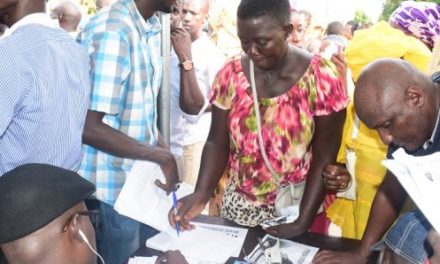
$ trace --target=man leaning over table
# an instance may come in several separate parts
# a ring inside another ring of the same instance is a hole
[[[109,7],[100,11],[87,25],[78,37],[78,41],[87,49],[92,62],[90,76],[92,84],[91,102],[87,114],[83,137],[84,153],[80,174],[88,180],[96,184],[96,196],[100,209],[100,227],[97,231],[97,240],[98,250],[108,264],[119,264],[125,260],[138,248],[145,245],[146,239],[157,232],[150,227],[118,214],[113,207],[132,165],[135,160],[148,160],[159,164],[166,178],[166,183],[156,182],[159,187],[169,192],[173,190],[178,180],[178,174],[175,159],[162,140],[157,128],[157,98],[162,72],[162,59],[160,55],[160,37],[161,25],[155,12],[159,11],[169,13],[176,0],[119,0]]]
[[[422,156],[431,154],[440,150],[440,129],[438,129],[440,113],[440,79],[437,73],[431,79],[406,61],[398,59],[382,59],[369,64],[362,72],[357,82],[354,98],[355,109],[360,119],[370,128],[377,129],[383,142],[389,146],[388,157],[401,146],[408,153],[415,156]],[[388,171],[375,197],[370,215],[360,248],[356,251],[350,252],[338,252],[324,251],[318,254],[313,263],[366,263],[372,251],[373,244],[380,240],[396,219],[406,195],[405,191],[392,172]],[[385,236],[381,244],[385,244],[385,263],[428,263],[429,253],[432,249],[427,242],[428,232],[433,228],[420,211],[416,209],[399,217],[394,225]]]

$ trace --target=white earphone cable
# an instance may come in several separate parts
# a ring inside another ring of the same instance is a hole
[[[105,264],[105,261],[104,260],[96,250],[92,247],[84,233],[83,233],[81,229],[79,229],[79,233],[82,238],[87,245],[94,254],[98,256],[102,263],[103,264]]]

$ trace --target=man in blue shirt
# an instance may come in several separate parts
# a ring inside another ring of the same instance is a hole
[[[45,0],[9,0],[0,2],[0,23],[10,27],[0,41],[0,150],[0,176],[21,165],[29,163],[46,163],[75,171],[79,169],[82,155],[81,146],[82,132],[89,99],[90,84],[88,77],[89,61],[86,51],[79,45],[65,32],[59,28],[57,21],[52,20],[45,13]],[[5,260],[0,251],[0,264]]]
[[[98,250],[107,263],[121,263],[126,259],[138,248],[145,245],[145,240],[155,232],[152,228],[118,214],[113,207],[135,160],[147,160],[160,164],[166,179],[166,183],[157,182],[157,186],[168,192],[174,189],[178,178],[177,166],[174,158],[161,139],[157,126],[157,97],[162,75],[162,60],[160,52],[160,35],[161,25],[154,13],[158,11],[169,13],[176,0],[119,0],[93,17],[78,37],[78,41],[87,49],[92,62],[90,77],[92,84],[91,102],[87,115],[83,138],[84,146],[84,156],[79,174],[96,185],[96,196],[99,202],[101,224],[97,234]]]
[[[0,18],[9,28],[0,41],[0,107],[1,111],[0,120],[0,176],[20,165],[28,163],[46,163],[75,171],[79,169],[82,155],[81,142],[85,116],[89,102],[90,83],[88,78],[89,61],[86,51],[65,32],[59,28],[58,22],[50,18],[45,12],[45,0],[9,0],[0,2]]]

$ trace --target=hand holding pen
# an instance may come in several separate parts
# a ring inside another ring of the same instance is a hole
[[[179,231],[183,231],[190,230],[194,229],[195,227],[191,222],[191,220],[202,212],[206,205],[209,200],[210,196],[205,195],[196,191],[189,195],[185,196],[181,198],[177,201],[176,205],[177,213],[174,207],[170,209],[168,217],[169,217],[169,222],[174,229],[178,221],[179,223]]]

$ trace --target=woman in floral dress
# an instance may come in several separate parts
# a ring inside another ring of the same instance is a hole
[[[232,58],[219,72],[214,82],[210,96],[212,106],[212,123],[209,135],[203,152],[199,177],[194,193],[179,200],[177,216],[170,210],[170,221],[174,225],[175,221],[180,221],[180,228],[184,230],[193,228],[189,221],[203,210],[223,174],[229,179],[224,196],[220,215],[241,225],[256,226],[264,220],[275,216],[274,203],[279,186],[264,162],[259,145],[257,128],[249,74],[250,60],[254,61],[256,87],[260,107],[263,144],[272,167],[281,176],[280,180],[281,184],[306,182],[298,219],[292,224],[282,225],[268,231],[283,236],[292,236],[308,231],[323,200],[325,191],[321,176],[322,169],[327,164],[335,162],[345,115],[345,108],[348,102],[346,91],[334,65],[329,61],[292,46],[287,43],[291,30],[289,0],[242,0],[239,6],[237,24],[240,41],[245,54]]]

